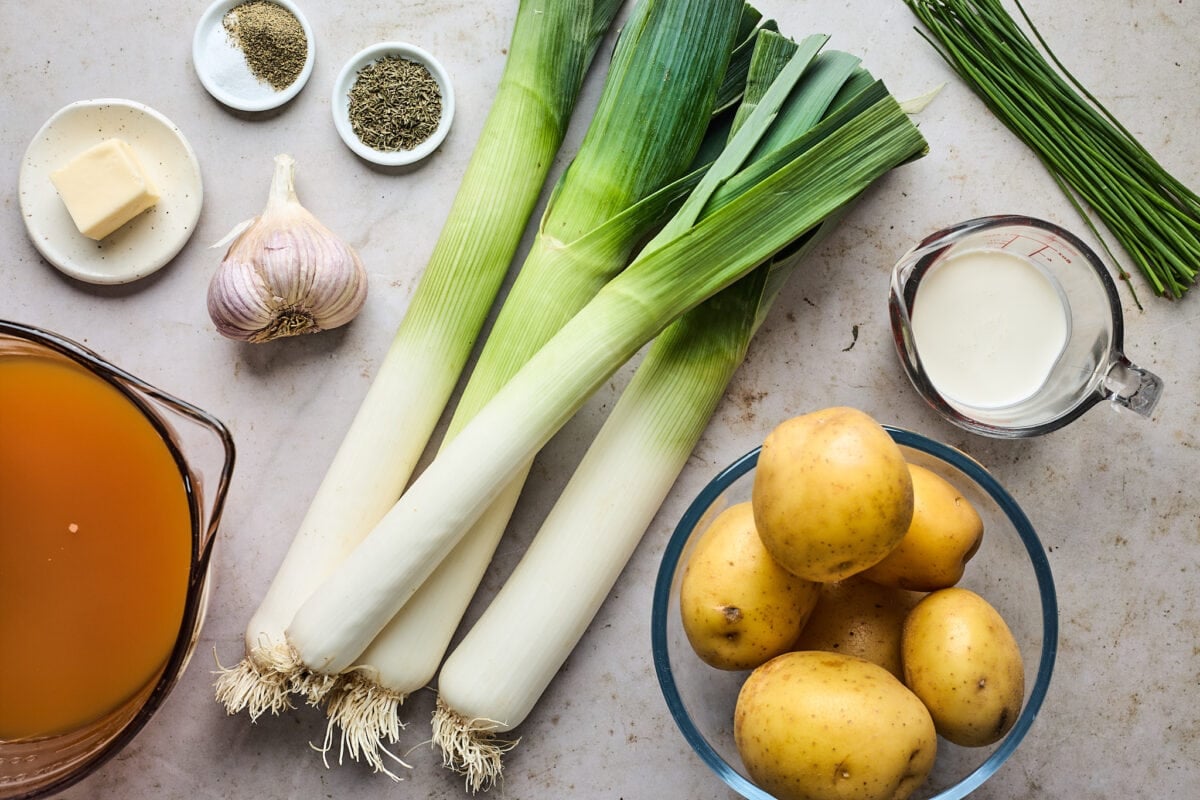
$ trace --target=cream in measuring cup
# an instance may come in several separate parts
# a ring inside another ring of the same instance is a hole
[[[1002,250],[978,249],[955,254],[930,269],[923,282],[912,312],[912,335],[928,377],[943,395],[977,408],[997,408],[1011,405],[1034,395],[1047,379],[1067,340],[1068,314],[1056,284],[1029,260]]]
[[[1033,436],[1060,428],[1103,399],[1148,416],[1162,391],[1160,378],[1131,364],[1122,352],[1123,323],[1116,289],[1103,264],[1083,242],[1055,225],[1026,217],[1000,216],[968,221],[930,236],[900,260],[893,272],[890,308],[897,349],[908,376],[925,399],[952,422],[975,432],[1004,437]]]

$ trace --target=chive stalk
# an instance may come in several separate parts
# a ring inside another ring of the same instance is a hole
[[[1194,284],[1200,264],[1200,198],[1162,167],[1118,119],[1072,74],[1054,54],[1019,0],[1013,1],[1033,37],[1029,37],[998,0],[904,0],[926,29],[921,34],[999,119],[1036,154],[1070,202],[1109,253],[1113,255],[1090,215],[1094,215],[1126,252],[1156,295],[1178,299]],[[1128,280],[1128,274],[1120,269],[1120,278]]]

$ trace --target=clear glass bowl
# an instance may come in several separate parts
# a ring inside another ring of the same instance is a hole
[[[0,800],[29,800],[60,792],[88,775],[125,747],[154,715],[187,667],[204,620],[210,588],[210,559],[236,455],[229,430],[211,415],[142,381],[79,344],[54,333],[23,324],[0,320],[0,358],[36,357],[63,361],[88,371],[112,385],[150,421],[174,457],[185,487],[191,518],[191,558],[183,616],[173,648],[157,674],[128,699],[99,719],[63,734],[0,741]]]
[[[1036,532],[1016,502],[982,466],[962,452],[912,432],[884,426],[910,462],[928,468],[949,481],[973,503],[986,524],[983,541],[959,585],[980,593],[1002,614],[1020,644],[1026,671],[1023,711],[1005,738],[990,747],[965,749],[939,738],[937,762],[930,777],[912,797],[951,800],[965,797],[985,782],[1013,753],[1033,723],[1045,697],[1057,652],[1058,620],[1056,596],[1050,566]],[[651,620],[653,657],[658,680],[670,711],[687,742],[724,783],[749,800],[772,800],[772,796],[755,785],[743,768],[733,740],[733,716],[738,691],[749,672],[728,672],[708,667],[693,653],[682,628],[679,606],[679,581],[694,542],[720,510],[750,498],[758,448],[739,458],[707,484],[686,511],[666,546],[655,586]]]

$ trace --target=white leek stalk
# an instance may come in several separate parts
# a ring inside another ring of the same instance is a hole
[[[517,744],[517,740],[499,736],[523,722],[587,628],[687,460],[743,353],[750,331],[741,329],[745,316],[721,318],[722,300],[748,282],[760,289],[766,276],[759,269],[674,323],[656,339],[560,497],[512,574],[442,667],[437,679],[438,701],[433,720],[433,742],[442,752],[444,765],[463,774],[472,793],[497,782],[502,773],[502,755]]]
[[[498,735],[521,725],[587,629],[690,456],[785,278],[841,218],[838,211],[798,245],[681,317],[655,340],[562,494],[503,587],[444,664],[438,678],[439,699],[433,720],[433,741],[443,752],[444,765],[463,773],[472,792],[489,786],[502,776],[502,755],[518,742]],[[791,128],[809,128],[829,109],[857,69],[858,58],[831,52],[817,60],[783,111]],[[750,74],[742,111],[758,103],[764,72],[770,81],[778,72],[777,58],[788,58],[797,46],[781,37],[766,33]]]
[[[585,74],[598,45],[621,5],[621,0],[560,0],[550,3],[521,0],[508,54],[496,97],[441,234],[400,327],[261,604],[249,622],[245,636],[246,657],[238,665],[220,673],[215,694],[230,714],[246,708],[252,717],[288,707],[294,672],[283,631],[299,606],[385,514],[401,494],[442,413],[502,283],[560,145]],[[319,695],[326,685],[299,688]]]
[[[883,90],[878,98],[836,112],[807,134],[740,171],[736,160],[724,165],[729,176],[712,196],[710,212],[643,253],[607,285],[547,343],[445,447],[365,539],[299,609],[285,632],[298,668],[329,677],[351,667],[371,641],[406,602],[519,470],[598,387],[641,347],[682,314],[735,281],[814,227],[893,167],[925,151],[925,142],[891,96]],[[739,152],[752,150],[742,133],[755,142],[777,109],[762,103],[729,144]]]
[[[620,35],[595,114],[578,152],[554,190],[528,256],[507,296],[451,420],[446,438],[448,442],[539,347],[626,265],[636,246],[679,202],[696,179],[679,180],[700,146],[732,49],[742,34],[743,0],[639,0]],[[520,475],[360,657],[347,680],[328,696],[329,722],[325,750],[332,746],[334,725],[341,728],[341,752],[366,760],[378,771],[388,772],[380,747],[398,736],[397,710],[406,695],[430,682],[493,554],[524,481]]]

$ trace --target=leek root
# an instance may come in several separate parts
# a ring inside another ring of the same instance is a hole
[[[380,745],[383,741],[393,742],[398,741],[402,725],[398,711],[405,698],[404,694],[385,688],[366,669],[342,676],[326,697],[326,714],[340,722],[339,747],[339,764],[347,754],[355,761],[364,760],[371,764],[377,772],[381,772],[395,780],[400,780],[383,759],[385,755],[401,767],[411,766]],[[333,725],[328,725],[324,743],[320,750],[328,767],[328,754],[332,749],[335,732]]]

